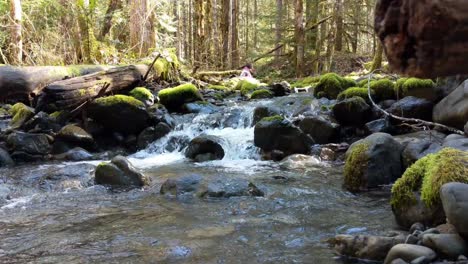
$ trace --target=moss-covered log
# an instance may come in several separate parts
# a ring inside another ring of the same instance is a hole
[[[43,91],[37,107],[41,109],[55,110],[60,109],[68,109],[76,107],[83,103],[100,95],[120,90],[132,88],[137,86],[148,69],[146,65],[133,65],[114,68],[104,71],[69,79],[54,82],[48,85]]]
[[[429,78],[468,73],[468,5],[466,0],[379,0],[376,7],[375,26],[376,32],[383,43],[387,57],[392,68],[406,75]]]
[[[27,99],[31,96],[37,95],[47,85],[53,82],[65,79],[84,75],[110,69],[113,66],[87,65],[75,65],[71,66],[34,66],[22,67],[0,66],[0,100],[15,99]]]

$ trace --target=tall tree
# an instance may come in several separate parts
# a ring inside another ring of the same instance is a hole
[[[122,0],[110,0],[108,6],[102,25],[101,31],[99,35],[99,40],[103,40],[108,33],[109,33],[112,26],[112,20],[115,12],[120,9],[122,8]]]
[[[296,73],[296,77],[303,77],[304,65],[305,43],[305,36],[303,16],[303,0],[295,0],[295,38],[296,46],[295,44]]]
[[[136,53],[141,56],[145,56],[151,48],[154,48],[156,35],[155,36],[154,23],[154,13],[149,5],[148,0],[131,0],[130,3],[130,25],[130,45],[132,50]]]
[[[282,40],[282,28],[284,12],[283,7],[283,0],[276,0],[276,15],[275,34],[275,45],[277,48],[280,44]],[[275,51],[276,60],[277,58],[278,60],[282,53],[282,52],[281,48]]]
[[[10,17],[11,21],[10,40],[10,64],[21,64],[22,62],[23,53],[22,30],[22,9],[20,0],[10,0]]]
[[[195,61],[194,62],[195,68],[200,67],[205,60],[206,54],[204,48],[205,40],[206,36],[205,27],[206,23],[205,22],[205,12],[206,4],[205,0],[195,0],[194,4],[195,4],[194,12],[195,16],[195,48],[194,52],[195,58],[194,56]]]
[[[238,35],[239,36],[238,32],[239,32],[238,26],[239,18],[239,0],[232,0],[232,5],[231,26],[232,30],[231,45],[231,67],[233,68],[237,68],[240,66],[239,45],[238,46],[239,39]]]
[[[86,63],[92,63],[94,59],[95,55],[96,45],[96,38],[95,36],[92,18],[94,9],[96,5],[96,2],[92,0],[77,0],[77,3],[79,11],[78,22],[80,30],[80,37],[79,35],[81,46],[81,60]]]
[[[222,41],[223,51],[222,56],[223,68],[226,69],[229,67],[229,36],[230,36],[229,32],[230,24],[231,4],[231,0],[222,0],[222,7],[221,28]]]
[[[335,15],[334,13],[336,25],[335,47],[336,52],[337,51],[342,51],[343,47],[344,24],[343,19],[343,0],[336,0]]]

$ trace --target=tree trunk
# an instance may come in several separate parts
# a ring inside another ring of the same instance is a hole
[[[10,42],[10,63],[18,65],[22,63],[23,52],[22,33],[22,15],[21,0],[10,0],[10,15],[11,19]]]
[[[254,30],[254,49],[256,50],[258,46],[258,29],[257,25],[258,21],[258,0],[254,0],[254,16],[253,20]]]
[[[370,70],[373,71],[377,69],[381,68],[382,64],[383,50],[383,46],[381,42],[379,41],[377,41],[377,47]]]
[[[343,16],[343,0],[336,0],[336,8],[335,12],[336,20],[336,27],[335,46],[335,50],[338,51],[342,51],[343,45],[343,35],[344,31]]]
[[[420,77],[434,77],[468,73],[468,5],[466,0],[421,0],[417,1],[403,0],[379,0],[376,7],[375,28],[379,37],[383,42],[387,57],[392,68],[403,74]]]
[[[221,30],[223,50],[222,56],[223,66],[224,70],[229,68],[229,39],[230,9],[231,11],[230,5],[230,1],[232,0],[222,0],[222,9]]]
[[[232,27],[231,48],[231,68],[235,69],[236,67],[237,69],[240,65],[240,61],[238,44],[239,39],[238,38],[238,33],[239,11],[239,0],[232,0],[232,17],[231,15],[232,23]]]
[[[129,66],[119,67],[104,71],[64,80],[54,82],[48,85],[44,90],[38,102],[37,109],[57,110],[64,109],[72,109],[97,96],[115,91],[132,88],[137,86],[148,69],[146,65],[133,65]],[[51,107],[58,109],[50,109]]]
[[[82,60],[86,63],[93,63],[95,56],[96,44],[96,40],[94,32],[93,22],[91,18],[92,14],[92,10],[90,8],[89,0],[77,0],[79,9],[79,13],[78,22],[80,30],[80,37]]]
[[[114,13],[118,10],[122,8],[122,1],[120,0],[110,0],[104,19],[99,37],[100,41],[104,40],[105,36],[109,33],[112,26],[112,21]]]
[[[204,0],[195,0],[195,33],[196,31],[195,38],[195,54],[194,52],[195,58],[194,67],[199,68],[205,60],[206,56],[206,52],[204,48],[206,34],[205,33],[205,5]]]
[[[305,34],[303,20],[303,0],[295,0],[295,40],[296,44],[295,48],[296,66],[296,77],[302,77],[303,75],[304,68],[305,38]]]
[[[139,56],[143,56],[147,55],[149,50],[154,47],[155,41],[155,35],[153,21],[154,23],[154,16],[152,10],[149,9],[148,0],[132,0],[130,4],[130,45],[132,50]]]
[[[275,35],[275,46],[279,46],[282,40],[282,32],[283,14],[283,1],[281,0],[276,0],[276,5],[277,7],[276,12],[276,16]],[[275,51],[276,60],[277,59],[278,60],[282,53],[282,52],[281,48]]]
[[[112,66],[86,65],[79,65],[75,66],[36,66],[20,67],[0,66],[0,100],[4,100],[17,99],[26,100],[40,93],[45,86],[53,82],[67,78],[74,77],[110,69]]]

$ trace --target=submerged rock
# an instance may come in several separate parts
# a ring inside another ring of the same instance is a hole
[[[358,141],[351,145],[346,154],[346,159],[344,171],[344,187],[351,191],[362,191],[392,183],[402,175],[402,165],[400,156],[403,148],[391,135],[383,133],[377,133]]]
[[[7,151],[2,148],[0,148],[0,167],[10,166],[14,165],[14,162],[10,155]]]
[[[423,246],[406,244],[398,244],[393,247],[388,254],[385,259],[384,264],[391,264],[393,260],[401,259],[407,262],[411,262],[416,259],[423,257],[429,262],[433,260],[437,257],[436,253],[431,249]]]
[[[60,130],[61,129],[61,125],[53,118],[51,116],[44,112],[40,112],[26,122],[25,121],[24,125],[21,127],[26,131],[32,132],[30,131],[39,132],[56,132]]]
[[[194,174],[192,175],[188,175],[176,178],[177,179],[169,179],[164,182],[161,187],[160,192],[162,194],[170,194],[176,196],[181,196],[190,194],[193,195],[193,193],[197,192],[200,186],[200,184],[203,178],[199,175]]]
[[[191,113],[211,114],[216,112],[220,111],[219,107],[216,106],[210,103],[204,102],[194,102],[192,103],[188,103],[183,105],[183,108],[186,112]]]
[[[54,156],[57,160],[79,161],[89,160],[93,159],[94,156],[84,149],[80,148],[81,147],[77,147],[72,149],[71,149],[64,153],[59,154]]]
[[[222,139],[218,137],[209,135],[201,135],[191,140],[187,149],[185,152],[186,157],[193,160],[197,162],[201,162],[213,160],[220,160],[224,157],[225,153],[220,143]]]
[[[447,217],[449,223],[452,224],[462,237],[463,236],[468,242],[468,184],[458,183],[448,183],[443,185],[440,192],[444,211]]]
[[[103,162],[97,166],[95,173],[95,180],[97,184],[124,187],[141,187],[149,184],[149,179],[143,174],[136,169],[125,157],[121,156],[117,156],[112,159],[110,163]]]
[[[305,169],[311,167],[316,166],[320,164],[320,160],[314,156],[310,156],[301,154],[295,154],[287,157],[282,160],[281,160],[280,164],[281,168],[290,169]]]

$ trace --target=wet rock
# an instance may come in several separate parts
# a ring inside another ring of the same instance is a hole
[[[185,156],[188,158],[198,162],[202,162],[212,160],[221,160],[225,154],[220,142],[222,142],[221,138],[215,136],[205,135],[201,135],[191,140],[187,149],[185,152]]]
[[[285,155],[296,154],[306,154],[310,153],[311,145],[315,142],[300,129],[287,120],[286,120],[280,116],[275,116],[262,119],[261,121],[256,124],[254,131],[254,145],[267,152],[275,150],[279,150],[285,153]]]
[[[444,210],[447,217],[449,223],[452,224],[462,237],[468,240],[468,184],[456,183],[449,183],[442,186],[441,191],[441,198]]]
[[[425,228],[423,224],[418,222],[411,225],[411,226],[409,230],[409,233],[412,234],[416,231],[418,231],[423,232]]]
[[[387,254],[393,246],[394,246],[405,241],[405,237],[403,236],[389,237],[360,235],[356,236],[350,235],[337,235],[335,238],[335,251],[340,254],[346,256],[369,260],[380,261],[384,260]]]
[[[408,96],[398,101],[390,107],[387,111],[395,115],[407,118],[415,118],[430,121],[432,120],[432,112],[434,105],[432,102],[425,99]]]
[[[290,93],[290,85],[288,82],[284,81],[283,81],[279,83],[274,83],[269,86],[268,89],[272,92],[275,97],[282,96],[284,96]]]
[[[467,122],[464,127],[464,132],[466,134],[464,135],[468,137],[468,122]]]
[[[16,104],[12,106],[9,112],[11,114],[12,118],[10,122],[10,125],[12,129],[17,129],[23,126],[24,123],[34,116],[34,112],[36,111],[32,108],[23,104],[24,103],[16,103]]]
[[[236,197],[241,196],[264,196],[264,193],[252,183],[244,179],[228,178],[223,177],[210,181],[201,191],[199,195],[201,197],[224,198]]]
[[[174,150],[180,151],[188,146],[190,142],[191,141],[189,137],[185,135],[182,135],[178,136],[174,136],[170,137],[165,148],[166,151],[171,152],[176,151]]]
[[[13,166],[15,164],[13,160],[8,152],[2,148],[0,148],[0,167],[11,166]]]
[[[93,137],[90,134],[80,127],[72,124],[71,124],[64,126],[58,133],[56,138],[64,141],[71,144],[75,144],[79,146],[86,147],[93,145],[94,141]]]
[[[448,135],[444,140],[442,144],[443,147],[449,147],[465,151],[468,151],[468,137],[466,137],[462,135],[454,134],[450,134],[452,135]]]
[[[199,175],[194,174],[180,177],[175,179],[169,179],[164,182],[161,187],[160,192],[162,194],[170,194],[176,196],[180,196],[188,194],[193,194],[199,190],[200,184],[203,178]]]
[[[156,104],[156,105],[149,107],[147,111],[150,116],[150,122],[153,126],[158,124],[162,122],[167,124],[171,128],[175,127],[176,123],[173,117],[172,116],[164,106],[160,104]]]
[[[466,242],[457,234],[424,234],[422,237],[422,245],[431,248],[441,256],[445,257],[452,260],[456,260],[460,255],[468,255],[468,246]]]
[[[203,98],[196,86],[190,83],[186,83],[176,87],[163,89],[164,90],[159,91],[158,96],[161,104],[163,104],[168,110],[172,112],[177,111],[181,111],[183,107],[182,106],[187,103],[199,101],[203,101]]]
[[[414,191],[416,202],[403,208],[391,207],[394,214],[397,224],[403,227],[409,228],[414,223],[420,222],[428,226],[433,226],[439,224],[444,221],[445,217],[443,210],[440,206],[435,206],[432,208],[428,208],[425,203],[421,199],[420,194]]]
[[[423,257],[427,258],[430,261],[435,259],[437,255],[432,249],[422,246],[406,244],[398,244],[393,247],[388,254],[385,259],[384,264],[390,264],[394,260],[399,258],[407,262],[410,262],[418,258]]]
[[[359,97],[351,97],[353,98],[346,99],[337,103],[333,108],[333,114],[338,122],[342,125],[357,126],[361,126],[368,122],[371,115],[371,108],[365,101],[365,100]]]
[[[261,106],[257,107],[256,107],[254,111],[252,125],[253,126],[259,122],[262,118],[278,115],[282,112],[280,110],[273,107]]]
[[[30,119],[25,123],[24,122],[23,128],[25,131],[44,132],[46,133],[51,132],[55,132],[59,131],[61,127],[59,123],[58,123],[51,117],[46,113],[44,112],[40,112]]]
[[[344,183],[344,187],[351,191],[362,191],[378,187],[382,185],[392,183],[402,175],[401,153],[403,148],[391,135],[383,133],[375,133],[368,137],[352,144],[346,153],[346,159],[344,171],[345,178]]]
[[[426,156],[426,155],[438,152],[442,148],[442,144],[446,135],[442,133],[435,131],[421,131],[417,132],[408,134],[395,137],[404,147],[402,154],[402,159],[404,167],[408,167],[416,161]]]
[[[129,95],[139,100],[145,104],[147,106],[151,106],[154,104],[155,100],[155,98],[151,91],[144,87],[137,87],[135,88],[129,92]]]
[[[377,133],[379,132],[391,134],[395,133],[396,130],[394,126],[393,126],[388,118],[382,118],[366,123],[365,126],[366,128],[369,133]]]
[[[311,94],[307,93],[300,93],[302,94],[297,94],[285,97],[279,97],[272,99],[274,101],[268,106],[276,109],[280,109],[285,112],[285,115],[290,116],[297,116],[309,111],[313,110],[313,106],[315,99]]]
[[[117,156],[112,159],[110,163],[102,163],[97,166],[95,173],[95,180],[97,184],[114,186],[125,187],[140,187],[149,184],[149,179],[135,168],[125,157],[121,156]]]
[[[140,101],[132,97],[123,95],[113,95],[115,96],[102,97],[95,100],[89,105],[88,112],[88,116],[108,130],[125,134],[138,134],[149,125],[150,118],[149,114],[146,110],[145,105]]]
[[[212,104],[204,102],[194,102],[192,103],[188,103],[183,106],[186,112],[191,113],[211,114],[216,112],[220,111],[219,107],[216,106]]]
[[[320,164],[320,160],[313,156],[311,156],[300,154],[295,154],[287,157],[280,162],[280,167],[286,169],[305,169],[307,168],[316,166]]]
[[[434,121],[440,123],[457,128],[461,130],[466,123],[468,119],[468,79],[464,83],[459,86],[446,97],[439,102],[434,108],[433,117]]]
[[[391,264],[407,264],[409,263],[399,258],[397,259],[392,261]]]
[[[29,161],[39,159],[50,153],[51,147],[49,142],[50,138],[44,134],[34,134],[21,132],[17,131],[9,135],[7,139],[7,145],[13,152],[12,156],[16,157],[18,161]]]
[[[143,130],[138,137],[137,141],[138,149],[142,149],[146,148],[149,144],[163,137],[168,134],[171,130],[171,128],[165,123],[160,122],[162,123],[160,123],[154,127],[149,127]]]
[[[311,117],[306,117],[299,122],[299,127],[302,131],[310,136],[314,140],[316,144],[326,144],[332,142],[337,137],[339,130],[340,126],[337,124],[321,116],[313,116]]]
[[[59,154],[54,156],[55,159],[59,160],[76,161],[80,161],[89,160],[93,159],[93,155],[91,154],[87,151],[86,150],[79,147],[76,147],[64,153]]]

